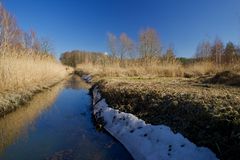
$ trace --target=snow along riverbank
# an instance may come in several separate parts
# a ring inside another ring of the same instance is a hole
[[[135,159],[140,160],[146,160],[144,159],[155,160],[157,159],[162,160],[176,160],[180,159],[189,160],[210,160],[217,159],[215,155],[212,151],[207,148],[202,147],[198,147],[187,139],[183,137],[180,133],[174,134],[168,126],[162,125],[153,125],[147,124],[142,120],[131,114],[122,112],[109,107],[105,101],[101,96],[97,87],[93,88],[93,111],[96,118],[102,120],[104,124],[104,128],[113,136],[121,142]]]
[[[99,91],[97,86],[95,86],[92,91],[93,99],[93,113],[96,119],[100,120],[104,125],[104,129],[106,130],[121,143],[122,143],[132,156],[137,160],[184,160],[213,160],[217,159],[215,154],[209,149],[204,147],[198,147],[187,139],[183,137],[180,133],[174,133],[168,126],[164,125],[155,125],[147,124],[142,120],[138,118],[132,114],[121,112],[108,106],[105,100],[101,95]],[[81,76],[87,83],[91,83],[91,79],[92,79],[90,75]]]

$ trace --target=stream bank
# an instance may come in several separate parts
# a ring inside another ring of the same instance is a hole
[[[150,78],[144,79],[140,77],[101,77],[93,75],[92,84],[98,87],[99,91],[104,98],[106,98],[106,103],[112,108],[123,112],[130,113],[134,115],[148,123],[155,125],[167,125],[172,129],[174,133],[180,133],[198,146],[202,146],[210,148],[220,159],[238,159],[240,156],[240,139],[239,135],[240,131],[240,111],[239,107],[240,101],[240,88],[222,85],[208,84],[204,84],[197,79],[175,78],[170,78],[164,77],[152,79]],[[80,76],[87,73],[81,72]]]
[[[35,95],[41,92],[43,92],[50,89],[56,85],[69,78],[71,75],[71,74],[62,79],[55,81],[47,83],[44,85],[37,85],[27,89],[24,89],[16,91],[8,91],[0,92],[0,118],[16,110],[21,107],[25,104],[32,100]]]

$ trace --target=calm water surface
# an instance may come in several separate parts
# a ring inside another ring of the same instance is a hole
[[[106,133],[96,131],[95,127],[92,121],[91,112],[91,98],[88,94],[88,91],[85,84],[77,77],[73,76],[66,84],[57,86],[49,91],[39,94],[26,106],[0,119],[0,159],[3,160],[77,160],[92,159],[101,160],[114,159],[125,160],[132,159],[131,157],[124,147],[112,137]]]

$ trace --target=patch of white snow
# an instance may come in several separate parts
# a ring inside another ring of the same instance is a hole
[[[103,98],[101,101],[101,96],[96,86],[93,91],[93,101],[94,109],[93,111],[96,118],[103,118],[105,123],[104,127],[108,132],[122,143],[130,153],[134,159],[139,160],[184,160],[212,160],[217,159],[215,155],[212,151],[207,148],[203,147],[198,147],[187,139],[183,137],[180,133],[175,134],[168,126],[162,125],[153,125],[147,124],[142,120],[131,114],[122,112],[118,110],[109,107]]]

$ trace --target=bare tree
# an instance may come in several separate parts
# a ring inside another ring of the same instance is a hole
[[[236,53],[236,49],[234,44],[232,42],[228,42],[224,51],[224,59],[225,63],[230,64],[234,63],[236,57],[237,57]]]
[[[117,38],[114,34],[110,33],[108,33],[108,43],[112,59],[112,60],[116,59],[118,53],[117,52],[118,48],[117,50],[118,47],[117,46]]]
[[[41,45],[36,33],[33,31],[31,31],[32,43],[32,49],[36,51],[41,51],[41,47],[40,49]]]
[[[168,63],[172,63],[173,64],[175,60],[176,56],[175,56],[173,47],[171,45],[167,50],[165,56],[164,56]]]
[[[212,47],[211,54],[211,60],[217,64],[220,65],[222,64],[222,58],[224,50],[224,46],[222,41],[218,38],[217,37]]]
[[[161,55],[161,46],[159,38],[156,31],[154,29],[150,28],[141,32],[139,38],[140,43],[139,46],[139,50],[141,58],[146,59],[144,58],[148,58],[152,59],[154,57],[160,57]]]
[[[21,43],[22,37],[22,33],[18,26],[17,26],[15,18],[10,15],[5,9],[1,3],[0,4],[0,44],[1,48],[3,45],[6,49],[6,47],[19,46]]]
[[[31,35],[29,33],[25,32],[24,31],[23,38],[23,47],[26,48],[31,48],[32,44]]]
[[[211,45],[209,41],[204,41],[200,43],[199,44],[197,47],[196,56],[196,58],[203,60],[208,60],[211,55]]]
[[[133,58],[133,54],[132,54],[134,47],[133,41],[128,37],[126,33],[122,33],[120,36],[120,57],[121,61],[125,58]]]
[[[40,44],[40,48],[41,52],[46,53],[46,54],[49,53],[53,52],[53,48],[51,43],[49,42],[51,41],[46,38],[42,38],[42,40],[41,38],[39,42]]]
[[[240,46],[238,46],[240,45],[236,46],[236,55],[238,62],[240,59]]]
[[[31,49],[35,54],[35,51],[42,51],[41,48],[41,44],[38,38],[37,37],[35,32],[33,31],[29,31],[31,32],[25,32],[23,38],[23,46],[27,49]]]

